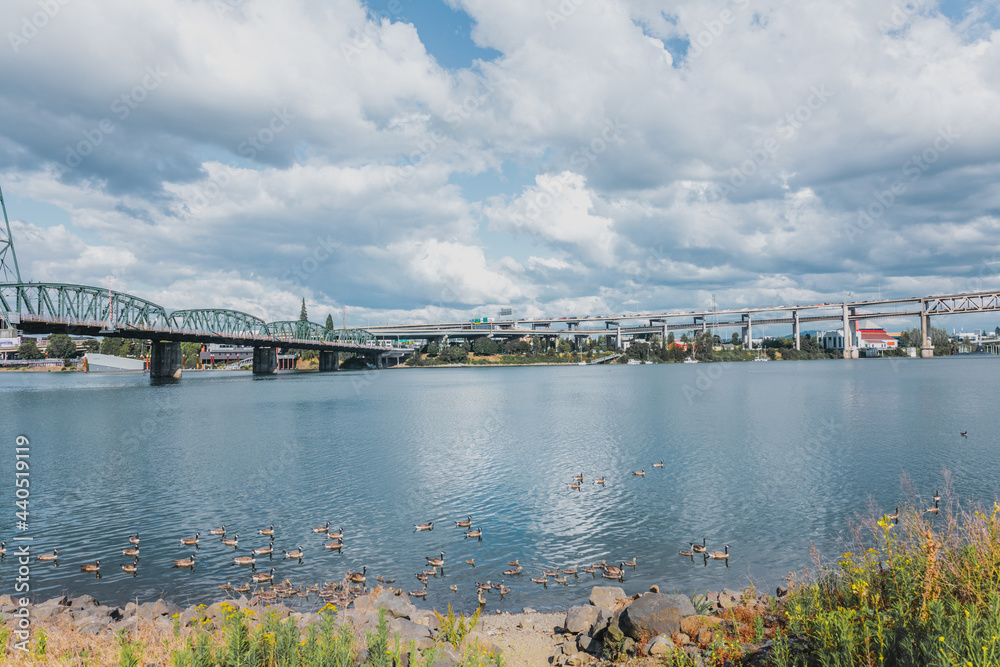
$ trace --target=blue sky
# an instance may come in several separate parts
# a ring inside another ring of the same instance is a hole
[[[27,279],[117,286],[169,307],[219,306],[278,320],[294,316],[303,297],[313,313],[348,311],[371,321],[462,319],[510,306],[527,316],[693,308],[832,301],[845,294],[911,296],[1000,287],[1000,119],[1000,39],[997,0],[850,3],[723,0],[448,0],[305,0],[214,3],[209,0],[74,0],[28,33],[37,2],[13,0],[0,8],[8,32],[0,50],[0,171],[23,273]]]

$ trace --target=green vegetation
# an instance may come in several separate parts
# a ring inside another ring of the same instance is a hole
[[[465,637],[475,628],[479,621],[479,618],[482,607],[478,608],[474,614],[467,619],[463,613],[455,617],[450,604],[447,606],[447,616],[443,615],[434,610],[434,614],[439,622],[439,635],[441,639],[457,648]]]
[[[33,339],[24,339],[18,348],[17,353],[18,358],[24,360],[36,360],[44,358],[44,356]]]
[[[871,520],[857,530],[858,547],[843,555],[836,567],[823,572],[816,580],[795,587],[784,604],[784,629],[774,640],[770,664],[783,667],[789,665],[884,665],[888,667],[959,666],[983,667],[1000,664],[1000,512],[1000,503],[990,509],[953,514],[948,503],[938,514],[928,515],[918,508],[900,512],[898,525],[888,517]]]
[[[100,353],[117,356],[136,358],[142,357],[147,350],[147,343],[143,340],[123,338],[104,338],[101,342],[100,349]]]
[[[48,339],[48,343],[46,351],[46,356],[51,359],[67,359],[77,356],[76,344],[67,334],[51,334]]]

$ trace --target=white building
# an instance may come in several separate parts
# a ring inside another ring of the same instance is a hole
[[[819,344],[821,348],[827,350],[844,349],[844,343],[843,332],[836,330],[822,333],[819,337]]]

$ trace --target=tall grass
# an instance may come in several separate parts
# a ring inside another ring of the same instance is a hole
[[[903,667],[945,666],[982,667],[1000,665],[1000,505],[964,511],[946,499],[938,514],[930,514],[915,506],[901,511],[897,522],[886,516],[872,517],[855,528],[855,550],[845,553],[834,567],[825,568],[817,579],[794,586],[785,606],[788,634],[806,641],[797,643],[779,635],[772,648],[771,661],[773,665],[870,666]]]

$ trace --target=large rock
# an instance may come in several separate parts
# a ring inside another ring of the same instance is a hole
[[[71,600],[69,605],[72,610],[86,609],[99,606],[99,602],[92,596],[88,595],[81,595]]]
[[[696,614],[696,611],[692,602],[688,596],[680,594],[665,594],[662,596],[679,609],[682,617]]]
[[[680,631],[691,637],[695,636],[699,630],[706,628],[714,628],[720,625],[721,621],[719,618],[711,616],[699,616],[687,616],[681,619],[680,626]]]
[[[389,627],[390,635],[400,634],[401,643],[405,643],[412,639],[416,639],[424,637],[431,638],[431,629],[425,625],[418,624],[406,619],[398,618],[393,618],[389,620]]]
[[[622,611],[619,623],[623,632],[630,637],[636,640],[644,639],[652,635],[662,634],[671,635],[680,629],[681,612],[673,601],[664,595],[656,593],[649,593],[636,600]]]
[[[600,610],[595,606],[577,606],[568,610],[564,626],[568,632],[575,634],[588,633],[596,622]]]
[[[600,608],[610,609],[614,606],[616,599],[625,598],[626,594],[622,588],[617,587],[596,586],[592,588],[589,600],[590,604]]]
[[[409,617],[417,612],[417,607],[408,601],[408,597],[400,596],[394,596],[380,605],[384,607],[389,615],[396,618],[404,618]]]
[[[600,641],[586,635],[581,634],[577,638],[577,646],[580,650],[596,656],[601,655],[603,646]]]
[[[658,635],[645,644],[642,650],[642,654],[655,656],[672,654],[674,650],[674,644],[671,639],[663,635]]]
[[[409,620],[413,622],[427,627],[433,630],[439,630],[440,624],[436,614],[431,611],[423,610],[418,610],[409,615]]]

